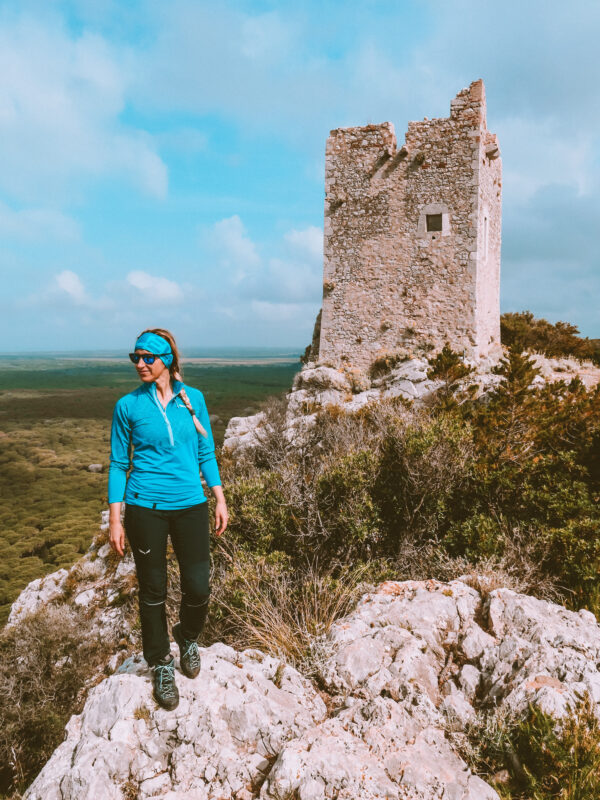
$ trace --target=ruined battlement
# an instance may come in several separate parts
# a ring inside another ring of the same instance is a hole
[[[332,130],[326,145],[323,305],[318,360],[367,368],[378,356],[402,350],[416,353],[440,349],[447,340],[454,349],[474,358],[497,354],[500,341],[499,288],[501,225],[501,160],[496,136],[487,130],[484,81],[479,80],[459,92],[450,104],[450,117],[409,122],[403,145],[398,146],[392,122]]]

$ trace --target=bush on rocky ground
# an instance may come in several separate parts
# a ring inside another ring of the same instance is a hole
[[[259,557],[237,547],[235,543],[222,542],[217,547],[216,560],[218,564],[214,577],[213,604],[210,626],[210,638],[228,643],[240,650],[248,647],[256,648],[280,658],[298,669],[304,674],[318,680],[320,662],[323,657],[324,638],[334,621],[348,613],[362,594],[372,587],[370,580],[381,576],[366,564],[335,571],[313,564],[292,572],[289,566],[289,560],[278,554],[274,557]]]
[[[560,322],[553,324],[544,319],[535,319],[531,311],[509,312],[501,315],[501,340],[504,345],[532,352],[538,352],[550,357],[571,356],[581,360],[588,359],[600,364],[600,348],[597,341],[580,337],[578,328],[570,323]]]
[[[441,385],[432,397],[433,405],[439,410],[454,407],[460,401],[464,401],[473,395],[476,386],[460,388],[460,384],[466,377],[474,372],[474,368],[466,364],[463,358],[446,343],[438,354],[428,360],[430,366],[427,372],[427,377],[431,380],[441,380]]]
[[[5,629],[0,635],[0,778],[0,793],[12,791],[17,795],[30,782],[63,739],[65,725],[72,713],[76,713],[82,703],[86,681],[97,672],[106,659],[105,650],[100,644],[92,623],[82,610],[63,605],[50,606],[25,618],[19,625]]]
[[[560,597],[571,606],[600,610],[597,582],[600,558],[600,389],[587,390],[578,380],[536,386],[536,365],[516,349],[512,349],[496,370],[501,382],[481,399],[465,398],[459,405],[442,396],[429,409],[410,408],[402,399],[383,400],[348,414],[333,406],[318,413],[316,423],[299,443],[286,440],[282,408],[268,410],[259,446],[224,464],[224,479],[228,488],[231,513],[231,534],[250,550],[263,555],[279,551],[289,560],[291,570],[316,559],[326,570],[375,561],[393,565],[397,576],[404,576],[410,568],[404,561],[412,543],[443,551],[447,563],[501,563],[514,582],[544,596]],[[452,368],[452,352],[447,351],[442,366]]]
[[[261,444],[239,462],[230,461],[226,466],[224,479],[228,487],[231,510],[231,533],[260,553],[281,550],[294,559],[317,558],[324,564],[353,563],[375,557],[387,557],[397,552],[402,540],[436,532],[446,502],[464,476],[468,458],[470,435],[468,426],[452,418],[434,418],[426,413],[407,414],[403,400],[390,400],[348,415],[334,410],[323,412],[301,446],[288,447],[285,458],[279,457],[283,434],[272,436],[273,467],[268,469],[270,444]]]
[[[492,710],[480,712],[467,727],[464,733],[449,733],[459,751],[473,770],[487,779],[505,800],[596,800],[600,794],[600,722],[594,710],[595,703],[586,695],[559,721],[536,706],[530,705],[526,713],[519,715]]]
[[[386,353],[376,358],[369,367],[369,377],[373,380],[382,377],[392,371],[393,368],[404,361],[408,360],[409,356],[406,352],[395,352],[393,353]]]
[[[515,529],[527,530],[533,545],[531,555],[545,573],[553,578],[567,596],[568,603],[574,607],[585,606],[598,611],[597,576],[600,565],[600,415],[600,388],[587,391],[580,382],[547,384],[540,388],[530,386],[536,372],[531,360],[512,350],[498,369],[503,381],[484,403],[464,404],[457,413],[472,426],[475,455],[470,465],[470,476],[462,491],[455,495],[452,514],[447,518],[444,544],[452,554],[463,554],[470,558],[502,554]]]

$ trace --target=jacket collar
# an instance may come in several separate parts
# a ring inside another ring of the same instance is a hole
[[[185,384],[183,382],[173,379],[172,383],[173,393],[174,397],[180,394],[181,390],[184,389]],[[144,384],[144,388],[153,395],[157,397],[156,382],[152,382],[148,384]]]

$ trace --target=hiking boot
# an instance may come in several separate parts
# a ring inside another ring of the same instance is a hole
[[[158,704],[167,710],[172,710],[177,707],[179,700],[179,693],[175,681],[175,661],[174,656],[170,655],[160,660],[152,666],[153,678],[153,694],[154,698]]]
[[[184,638],[181,632],[181,624],[177,623],[172,630],[173,636],[180,649],[180,663],[182,672],[189,678],[195,678],[198,674],[200,670],[201,664],[198,646],[196,638],[191,640]]]

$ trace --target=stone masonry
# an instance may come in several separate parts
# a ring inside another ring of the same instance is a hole
[[[323,301],[318,360],[337,366],[350,365],[367,369],[377,357],[402,351],[414,354],[439,350],[446,343],[469,358],[495,357],[500,354],[499,288],[501,232],[501,159],[496,135],[487,130],[484,81],[478,80],[459,92],[451,103],[450,117],[409,123],[404,145],[398,148],[392,123],[332,130],[326,146]]]

